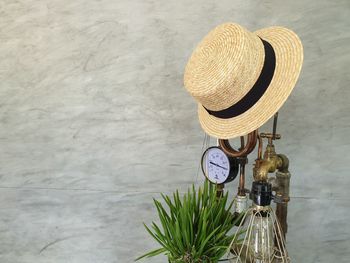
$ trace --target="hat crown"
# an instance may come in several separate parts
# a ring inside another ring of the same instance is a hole
[[[243,27],[233,23],[227,23],[218,26],[207,35],[198,45],[192,54],[186,66],[184,77],[184,84],[186,88],[195,99],[207,109],[216,111],[225,109],[231,106],[237,102],[247,94],[257,80],[264,64],[264,47],[260,38]]]

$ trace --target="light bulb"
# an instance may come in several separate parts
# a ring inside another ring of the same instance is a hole
[[[271,261],[273,257],[274,249],[274,244],[273,223],[268,214],[263,212],[255,212],[253,216],[252,228],[251,229],[250,252],[252,253],[251,257],[254,263],[266,263]]]

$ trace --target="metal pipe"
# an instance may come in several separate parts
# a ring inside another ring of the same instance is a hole
[[[260,161],[262,158],[262,153],[263,143],[262,138],[259,134],[258,137],[258,157],[257,157]]]
[[[255,130],[247,135],[247,142],[243,148],[241,147],[238,151],[236,150],[230,145],[229,140],[220,139],[218,140],[219,144],[224,152],[229,156],[232,157],[239,157],[246,156],[253,151],[256,145],[257,141],[258,130]],[[242,135],[241,140],[241,144],[243,140],[243,145],[244,143],[244,138]]]
[[[287,218],[288,204],[288,203],[290,199],[289,193],[290,185],[290,179],[291,175],[288,171],[286,172],[277,171],[276,174],[276,184],[277,184],[275,200],[276,204],[276,215],[279,222],[281,226],[282,234],[283,232],[283,237],[286,238],[286,234],[288,230]]]
[[[217,198],[219,198],[223,196],[224,194],[224,186],[226,185],[222,184],[218,184],[216,190],[216,194]]]
[[[234,149],[233,148],[230,144],[228,140],[219,139],[218,142],[221,147],[226,154],[231,157],[237,158],[239,159],[240,169],[240,174],[238,190],[238,196],[246,196],[245,183],[245,166],[247,162],[247,155],[253,151],[256,145],[258,132],[259,131],[255,130],[247,135],[247,142],[245,145],[245,140],[244,135],[240,137],[241,146],[238,151]]]
[[[272,140],[275,140],[276,138],[277,123],[278,119],[278,112],[276,112],[274,116],[273,127]]]
[[[241,163],[240,166],[240,176],[239,180],[238,195],[240,196],[244,196],[246,195],[245,184],[245,167],[246,163]]]

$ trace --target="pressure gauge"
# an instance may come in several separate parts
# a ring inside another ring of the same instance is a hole
[[[235,179],[238,173],[238,163],[236,158],[228,157],[223,151],[220,147],[213,146],[207,149],[203,154],[201,161],[201,165],[203,173],[207,178],[211,182],[217,184],[227,183]]]

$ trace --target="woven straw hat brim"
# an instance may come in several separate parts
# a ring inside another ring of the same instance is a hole
[[[218,118],[210,115],[202,105],[198,104],[198,110],[199,120],[202,127],[209,135],[222,139],[227,139],[245,135],[257,129],[265,123],[277,112],[287,99],[294,87],[300,74],[303,60],[303,48],[300,40],[294,32],[288,29],[281,27],[270,27],[254,32],[261,38],[269,42],[272,46],[275,52],[276,58],[276,64],[274,76],[268,88],[263,95],[254,106],[242,114],[233,118],[225,119]]]

